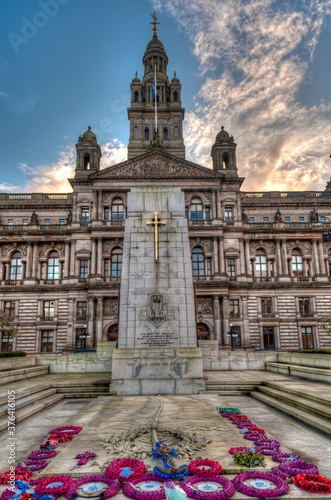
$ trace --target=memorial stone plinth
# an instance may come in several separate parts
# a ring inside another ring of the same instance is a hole
[[[123,258],[123,268],[121,280],[118,348],[113,353],[112,389],[121,394],[184,393],[197,393],[203,386],[201,351],[197,346],[194,296],[191,258],[185,209],[184,193],[179,188],[157,187],[137,187],[128,192],[128,204],[125,228]]]

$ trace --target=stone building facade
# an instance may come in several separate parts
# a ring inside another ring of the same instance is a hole
[[[331,192],[245,192],[240,189],[244,179],[239,176],[236,161],[236,142],[222,127],[212,148],[213,169],[186,162],[182,128],[184,113],[181,103],[181,86],[176,74],[170,83],[167,76],[168,57],[155,32],[143,58],[144,74],[142,81],[136,76],[131,83],[131,105],[128,111],[130,130],[127,161],[100,171],[101,149],[90,127],[78,140],[75,177],[69,180],[73,191],[66,194],[0,194],[0,307],[16,324],[17,334],[14,341],[2,331],[0,350],[18,349],[33,353],[49,352],[57,353],[94,348],[99,341],[114,340],[117,336],[124,229],[128,192],[135,185],[179,187],[184,191],[195,283],[197,330],[197,339],[217,340],[221,349],[229,349],[231,339],[227,334],[232,327],[236,349],[285,350],[296,348],[330,348],[331,341],[319,324],[319,317],[331,312],[331,244],[323,233],[328,232],[331,209]],[[155,71],[157,76],[158,122],[158,137],[154,133],[154,99],[152,90]]]

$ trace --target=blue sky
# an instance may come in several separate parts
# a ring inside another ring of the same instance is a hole
[[[2,191],[64,191],[71,190],[65,179],[72,174],[75,159],[74,144],[90,123],[103,149],[103,167],[125,160],[129,131],[126,109],[129,103],[129,86],[136,70],[142,76],[142,56],[151,37],[150,15],[155,8],[161,24],[159,34],[169,56],[168,74],[171,79],[175,69],[183,87],[182,97],[186,111],[185,138],[188,159],[210,167],[210,148],[222,123],[237,141],[239,173],[246,177],[244,190],[323,189],[331,174],[331,97],[331,0],[272,1],[248,0],[111,0],[3,0],[0,4],[0,96],[2,153],[0,187]]]

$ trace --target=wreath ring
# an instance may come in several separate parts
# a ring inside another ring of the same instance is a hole
[[[83,429],[83,428],[79,426],[75,426],[69,425],[70,426],[65,426],[52,429],[49,433],[49,434],[53,435],[55,434],[70,433],[70,435],[72,435],[80,433]]]
[[[79,487],[85,484],[92,482],[102,482],[110,486],[106,490],[102,492],[102,497],[104,500],[112,497],[119,492],[121,487],[119,481],[111,479],[104,475],[88,475],[75,479],[74,482],[65,493],[66,498],[70,500],[73,497],[77,495],[77,491]]]
[[[57,455],[57,452],[53,450],[40,450],[36,451],[33,451],[29,454],[28,459],[32,460],[36,460],[47,459]]]
[[[132,480],[140,477],[144,475],[146,471],[146,467],[143,461],[137,459],[125,458],[120,459],[116,459],[107,467],[104,474],[112,479],[117,479],[120,481],[125,481],[125,478],[121,477],[120,475],[123,469],[127,467],[134,472],[126,479]]]
[[[268,498],[273,498],[289,493],[289,487],[286,481],[280,477],[268,472],[259,472],[261,471],[251,472],[247,471],[242,473],[238,475],[233,479],[233,483],[236,489],[240,492],[246,495],[253,497],[257,497],[265,499]],[[251,479],[256,479],[267,480],[277,485],[277,487],[269,490],[264,489],[260,489],[256,487],[245,484],[245,481]]]
[[[331,492],[331,480],[328,479],[319,475],[305,474],[299,474],[291,479],[295,486],[303,490],[313,493],[322,494]]]
[[[183,489],[189,498],[201,500],[207,499],[210,500],[225,500],[231,498],[235,493],[235,489],[233,485],[232,481],[222,476],[212,476],[207,479],[212,482],[216,483],[223,486],[223,490],[219,491],[211,492],[201,492],[193,488],[192,485],[196,484],[203,481],[201,476],[194,476],[188,477],[181,483],[182,490]]]
[[[71,476],[53,476],[52,477],[44,478],[37,484],[35,488],[35,492],[40,495],[45,495],[43,494],[49,495],[54,497],[58,497],[62,495],[72,486],[74,482]],[[62,483],[61,485],[53,487],[47,486],[53,483],[57,482]]]
[[[128,497],[134,499],[141,500],[145,499],[158,500],[162,500],[166,498],[164,486],[162,485],[160,490],[156,491],[143,491],[137,490],[134,486],[142,482],[147,482],[151,481],[164,483],[168,480],[166,479],[154,474],[144,474],[143,476],[137,477],[132,480],[131,479],[123,484],[123,493]]]
[[[222,471],[222,467],[218,461],[214,461],[207,459],[202,459],[196,460],[191,461],[188,467],[189,474],[201,477],[209,477],[213,476],[220,475]],[[209,467],[206,469],[203,467],[205,466]]]

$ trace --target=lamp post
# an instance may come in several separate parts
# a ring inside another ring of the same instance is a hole
[[[86,349],[86,339],[89,338],[90,338],[90,334],[86,331],[87,327],[86,323],[83,327],[83,328],[85,331],[85,333],[81,333],[78,337],[78,338],[83,340],[84,341],[84,345],[83,349]]]
[[[231,338],[231,351],[234,351],[234,345],[233,338],[236,338],[238,336],[236,332],[233,330],[233,326],[234,325],[230,324],[230,330],[226,335],[226,336],[230,336]]]

